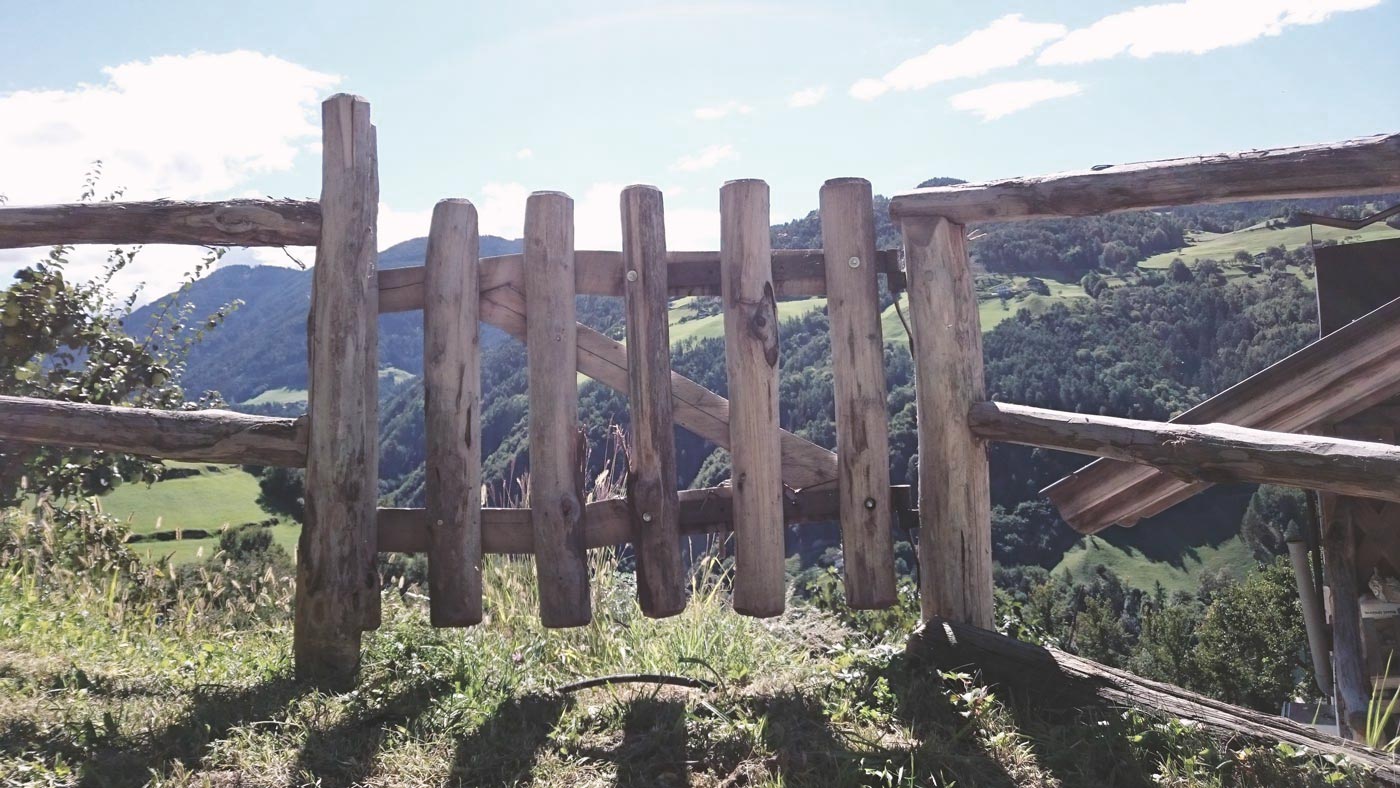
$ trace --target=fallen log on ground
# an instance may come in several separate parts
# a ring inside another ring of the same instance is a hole
[[[1375,777],[1386,784],[1400,785],[1400,759],[1277,716],[1226,703],[1168,684],[1149,680],[1053,648],[1037,646],[982,629],[935,618],[910,636],[906,650],[913,663],[927,661],[945,670],[961,669],[978,672],[988,684],[995,684],[1038,703],[1064,708],[1107,704],[1192,721],[1213,734],[1248,737],[1303,747],[1321,755],[1337,755],[1373,770]]]

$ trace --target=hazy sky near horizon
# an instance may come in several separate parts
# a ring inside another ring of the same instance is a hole
[[[92,160],[104,160],[104,185],[132,198],[315,197],[319,191],[319,101],[344,90],[368,97],[378,129],[381,175],[381,247],[426,233],[431,205],[442,197],[466,197],[478,205],[484,233],[518,237],[526,194],[555,188],[575,197],[578,248],[617,248],[617,193],[626,183],[651,182],[665,191],[671,249],[716,248],[718,240],[718,187],[727,179],[758,176],[771,184],[774,223],[814,209],[824,179],[858,174],[889,195],[937,175],[983,180],[1135,160],[1326,141],[1400,130],[1400,106],[1389,80],[1400,68],[1400,0],[1186,0],[1182,2],[743,2],[687,3],[263,2],[20,3],[0,0],[0,192],[13,204],[72,201]],[[196,252],[151,247],[121,282],[147,281],[149,296],[167,291]],[[41,255],[35,250],[0,252],[0,277]],[[287,262],[279,250],[230,253],[230,261]]]

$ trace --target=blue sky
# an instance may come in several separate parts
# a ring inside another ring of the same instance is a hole
[[[108,186],[125,186],[128,196],[207,199],[260,194],[314,198],[319,189],[318,101],[339,90],[368,97],[379,129],[383,242],[426,234],[428,210],[439,197],[465,197],[478,203],[485,232],[517,236],[529,190],[560,189],[576,197],[579,248],[615,247],[617,192],[625,183],[652,182],[665,190],[672,249],[716,245],[718,186],[728,178],[760,177],[771,185],[774,222],[814,209],[823,179],[859,174],[889,195],[937,174],[982,180],[1134,160],[1324,141],[1400,130],[1400,105],[1388,80],[1400,68],[1400,0],[1191,0],[1168,3],[1077,2],[741,3],[357,3],[341,2],[6,3],[0,25],[6,68],[0,71],[0,190],[14,205],[75,198],[87,161],[105,159]],[[158,292],[179,273],[170,250],[151,250],[132,274]],[[0,275],[34,255],[0,253]],[[276,260],[264,252],[236,254],[238,260]]]

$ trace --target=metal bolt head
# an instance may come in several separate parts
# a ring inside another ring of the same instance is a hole
[[[871,497],[867,497],[864,501],[864,505],[867,510],[874,510],[876,507],[876,501]]]
[[[652,514],[650,512],[646,512],[641,515],[642,521],[648,523],[652,522],[653,518]]]
[[[635,270],[628,270],[625,276],[627,281],[631,282],[635,282],[638,280],[639,276],[638,272]]]
[[[859,268],[861,263],[860,258],[856,256],[853,256],[849,259],[848,264],[850,268],[855,269]]]

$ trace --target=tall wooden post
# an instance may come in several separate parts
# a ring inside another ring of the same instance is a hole
[[[529,495],[542,624],[547,627],[584,626],[591,620],[588,568],[584,542],[584,516],[581,445],[578,435],[577,343],[573,201],[560,192],[534,192],[527,200],[524,233],[524,282],[526,290],[530,476]]]
[[[760,180],[738,180],[725,183],[721,190],[721,274],[729,396],[735,554],[733,605],[737,612],[758,617],[779,616],[785,604],[783,489],[779,435],[778,364],[779,347],[775,296],[772,279],[768,184]]]
[[[340,93],[323,103],[323,179],[321,199],[322,231],[317,249],[309,329],[309,435],[305,490],[305,522],[299,539],[295,613],[294,656],[297,676],[334,689],[351,686],[358,668],[361,630],[377,625],[379,595],[376,569],[377,443],[377,330],[376,233],[378,190],[375,136],[367,100]]]
[[[896,600],[890,489],[887,395],[875,259],[876,246],[871,184],[865,179],[845,178],[826,181],[820,192],[820,216],[827,288],[834,387],[841,527],[846,601],[854,609],[876,609],[891,606]]]
[[[985,445],[971,433],[968,420],[969,406],[986,399],[980,328],[975,287],[967,254],[964,227],[941,217],[910,216],[900,219],[905,248],[915,367],[918,441],[919,551],[921,609],[924,620],[941,617],[990,629],[993,621],[990,522],[990,489]]]
[[[431,538],[428,560],[431,622],[438,627],[473,625],[482,621],[481,452],[481,412],[479,320],[479,235],[476,208],[467,200],[451,199],[438,202],[433,213],[424,270],[424,412],[426,443],[425,480],[426,505]]]
[[[680,613],[686,605],[685,572],[680,550],[680,534],[668,319],[668,284],[662,191],[652,186],[636,185],[625,188],[620,197],[625,299],[631,438],[628,455],[627,496],[636,542],[638,598],[645,616],[664,617]]]

